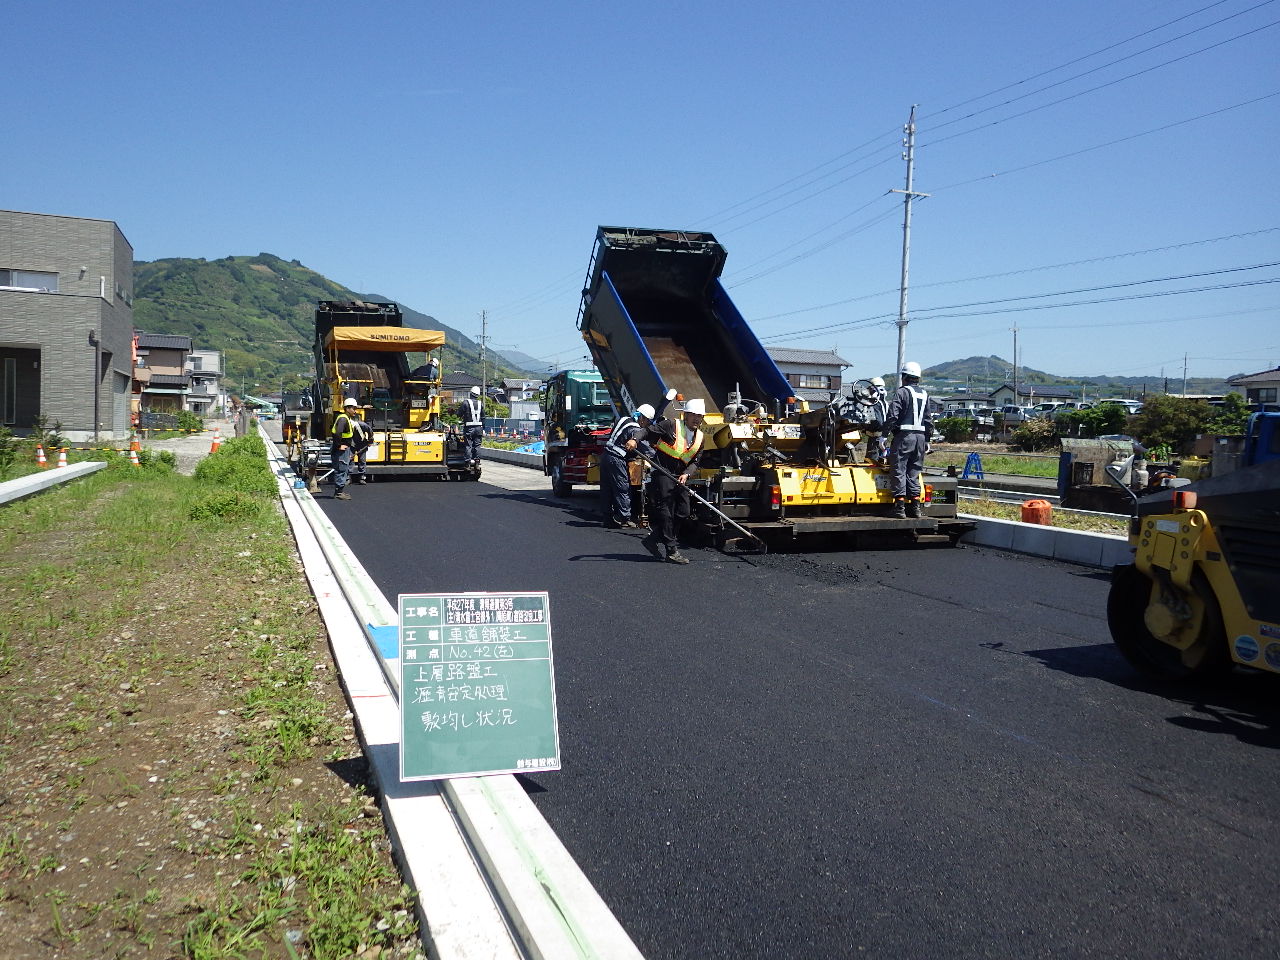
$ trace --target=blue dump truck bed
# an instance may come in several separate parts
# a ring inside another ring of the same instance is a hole
[[[601,226],[598,231],[578,325],[619,411],[629,411],[642,402],[655,403],[671,387],[686,397],[703,397],[709,412],[720,412],[734,392],[772,412],[782,410],[793,390],[730,299],[719,280],[726,258],[725,250],[710,233]]]

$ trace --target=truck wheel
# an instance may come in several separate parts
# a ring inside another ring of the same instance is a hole
[[[1153,582],[1132,564],[1115,566],[1107,605],[1107,618],[1113,640],[1125,659],[1138,670],[1146,675],[1188,679],[1202,677],[1227,670],[1231,665],[1220,610],[1206,579],[1198,571],[1192,579],[1192,586],[1204,609],[1199,635],[1187,649],[1180,650],[1158,639],[1148,629],[1143,617],[1150,601]]]
[[[568,498],[572,496],[573,485],[564,480],[562,466],[558,463],[552,465],[551,470],[551,474],[552,490],[554,495],[561,498]]]

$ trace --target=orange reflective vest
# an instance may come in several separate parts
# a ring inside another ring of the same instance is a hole
[[[675,435],[674,440],[669,442],[665,439],[659,441],[654,445],[655,449],[667,456],[687,464],[698,454],[703,443],[703,433],[699,430],[689,428],[681,418],[674,421]]]

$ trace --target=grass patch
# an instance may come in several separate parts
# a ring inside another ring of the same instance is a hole
[[[1074,513],[1055,508],[1051,515],[1051,525],[1059,528],[1125,536],[1128,531],[1127,518],[1102,516]],[[988,499],[973,499],[961,497],[959,510],[964,513],[1005,520],[1021,521],[1021,505],[998,502]]]
[[[1046,478],[1054,478],[1058,477],[1059,463],[1057,457],[1049,458],[1034,455],[996,454],[980,453],[983,470],[987,473]],[[964,451],[940,451],[934,450],[927,455],[926,462],[929,467],[942,468],[953,466],[962,471],[966,462],[968,453]]]

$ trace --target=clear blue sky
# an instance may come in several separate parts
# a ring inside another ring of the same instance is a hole
[[[1011,356],[1016,323],[1022,364],[1064,375],[1171,375],[1222,376],[1280,365],[1280,2],[1235,0],[1005,2],[896,4],[693,2],[683,4],[363,2],[52,2],[32,6],[5,38],[1,208],[116,220],[141,259],[276,253],[363,292],[382,294],[475,336],[486,309],[493,348],[515,347],[558,367],[582,365],[584,353],[573,322],[597,224],[712,230],[729,251],[725,280],[737,304],[767,344],[836,349],[861,377],[889,371],[895,362],[902,233],[902,125],[918,103],[915,189],[933,195],[913,205],[907,357],[926,365],[973,355]]]

